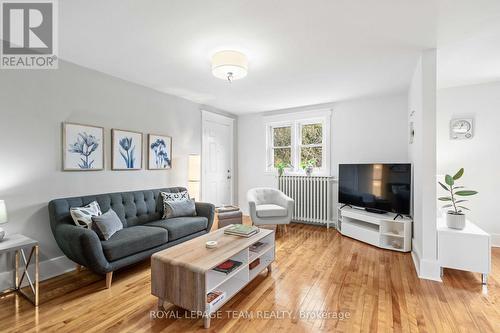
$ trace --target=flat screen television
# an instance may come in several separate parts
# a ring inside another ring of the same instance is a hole
[[[411,164],[377,164],[339,164],[339,203],[347,205],[365,208],[366,210],[379,213],[392,212],[397,214],[406,215],[410,215],[411,185]]]

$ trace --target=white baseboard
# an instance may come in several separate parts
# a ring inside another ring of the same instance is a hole
[[[491,245],[494,247],[500,247],[500,234],[491,234]]]
[[[76,264],[70,260],[65,256],[58,257],[47,260],[40,262],[40,281],[42,281],[62,274],[70,271],[75,270]],[[14,270],[3,272],[0,273],[0,290],[5,290],[14,287]],[[30,276],[34,279],[34,259],[32,259],[32,263],[29,268]],[[24,266],[21,258],[20,263],[20,273],[21,275],[24,268]],[[29,284],[25,276],[23,283],[23,286],[27,286]]]
[[[438,261],[436,260],[422,259],[419,250],[416,246],[413,246],[413,249],[411,253],[414,264],[418,277],[422,279],[426,279],[435,281],[442,282],[440,274],[440,266]]]

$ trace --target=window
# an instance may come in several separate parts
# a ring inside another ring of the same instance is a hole
[[[311,112],[290,114],[265,117],[267,121],[266,127],[267,135],[267,172],[274,172],[279,165],[285,166],[286,174],[304,174],[304,169],[308,164],[313,166],[313,174],[320,175],[329,175],[330,171],[329,166],[329,145],[330,111],[317,113]]]
[[[312,124],[301,125],[301,130],[300,137],[301,141],[300,148],[300,167],[310,164],[314,166],[312,167],[318,168],[322,168],[323,152],[323,123],[314,123]]]
[[[291,158],[291,152],[292,148],[291,143],[291,126],[286,126],[282,127],[272,127],[272,142],[273,166],[276,167],[280,164],[284,164],[288,169],[292,163]]]

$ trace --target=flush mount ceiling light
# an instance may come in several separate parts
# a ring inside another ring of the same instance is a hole
[[[212,72],[215,77],[231,82],[245,77],[248,71],[248,61],[246,57],[243,53],[237,51],[229,50],[223,50],[225,51],[220,51],[214,54],[212,58]]]

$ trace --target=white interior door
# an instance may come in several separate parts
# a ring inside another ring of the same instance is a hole
[[[233,119],[208,112],[203,111],[202,118],[203,118],[202,169],[202,199],[203,201],[212,203],[217,206],[225,205],[233,203]]]

